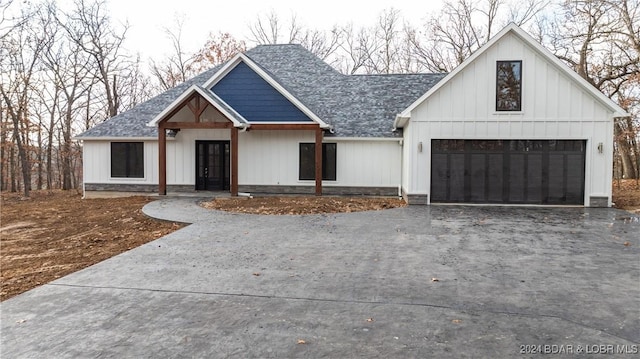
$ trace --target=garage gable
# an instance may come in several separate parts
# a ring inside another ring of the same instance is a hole
[[[543,119],[547,118],[573,120],[624,117],[628,115],[623,109],[582,78],[515,24],[510,24],[442,80],[396,117],[396,127],[401,127],[409,119],[414,120],[416,110],[427,111],[428,118],[473,119],[512,119],[514,114],[519,119]],[[512,64],[519,73],[521,106],[511,111],[502,111],[497,105],[501,84],[500,68],[504,63]]]

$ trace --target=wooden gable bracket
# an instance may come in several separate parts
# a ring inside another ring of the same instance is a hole
[[[188,99],[186,103],[189,108],[193,114],[195,119],[195,123],[199,123],[201,119],[201,116],[204,111],[209,105],[207,101],[200,101],[203,99],[201,95],[196,93]],[[190,101],[195,100],[195,105]]]

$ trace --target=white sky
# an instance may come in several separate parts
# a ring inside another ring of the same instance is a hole
[[[399,10],[402,18],[414,25],[421,25],[429,14],[438,10],[442,0],[370,0],[365,2],[344,0],[307,1],[301,0],[272,0],[268,1],[250,0],[229,0],[225,1],[213,0],[107,0],[107,7],[114,22],[129,22],[130,28],[127,34],[126,48],[133,53],[140,52],[144,61],[150,57],[157,58],[167,54],[170,43],[163,31],[164,27],[175,28],[176,14],[185,18],[182,37],[185,52],[196,51],[204,45],[209,33],[228,32],[237,39],[245,41],[250,34],[249,27],[260,15],[275,12],[282,21],[288,21],[294,13],[299,24],[311,29],[330,29],[334,24],[343,25],[352,23],[356,26],[372,26],[384,9],[392,8]]]

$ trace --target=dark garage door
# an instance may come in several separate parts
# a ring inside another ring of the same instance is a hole
[[[585,141],[576,140],[432,140],[431,183],[431,202],[458,203],[502,203],[525,204],[583,204],[584,196]]]

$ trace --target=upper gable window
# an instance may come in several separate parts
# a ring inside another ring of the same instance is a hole
[[[522,61],[497,61],[496,84],[496,111],[521,111],[522,107]]]

